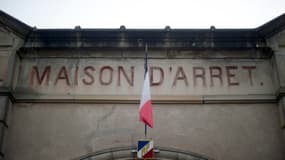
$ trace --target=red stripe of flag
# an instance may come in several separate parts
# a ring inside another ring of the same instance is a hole
[[[153,156],[153,149],[150,150],[150,151],[143,156],[143,158],[152,158]]]
[[[152,105],[151,101],[150,92],[149,77],[148,72],[146,72],[143,88],[142,95],[140,103],[140,111],[139,113],[140,117],[140,121],[144,122],[147,125],[152,128],[153,128],[153,122],[152,109]]]

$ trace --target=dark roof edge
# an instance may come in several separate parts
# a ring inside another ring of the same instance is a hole
[[[261,26],[255,29],[260,33],[260,34],[266,38],[269,38],[282,31],[285,29],[285,13],[275,18]]]
[[[281,15],[270,21],[259,27],[250,29],[216,29],[215,28],[216,32],[223,31],[230,32],[230,33],[238,31],[247,31],[258,34],[259,38],[263,37],[264,39],[269,38],[282,31],[285,29],[285,13]],[[0,10],[0,25],[5,26],[6,26],[10,29],[16,34],[22,38],[26,39],[27,38],[29,33],[34,33],[33,28],[30,26],[11,16],[4,12],[4,11]],[[46,32],[51,31],[51,32],[58,31],[69,31],[73,32],[74,30],[77,31],[108,31],[106,32],[113,31],[122,31],[121,27],[120,29],[101,29],[103,30],[97,29],[69,29],[65,30],[57,29],[39,29],[38,31]],[[135,31],[139,32],[152,31],[156,32],[163,31],[163,29],[132,29],[125,29],[125,31]],[[191,30],[192,32],[199,31],[206,31],[209,29],[170,29],[170,31],[174,32],[178,31],[187,32]],[[258,36],[254,34],[253,34],[251,34],[256,36]]]
[[[17,35],[24,39],[25,39],[27,35],[28,35],[31,30],[32,32],[32,27],[13,17],[4,12],[5,11],[0,10],[0,25],[6,26],[10,29]]]

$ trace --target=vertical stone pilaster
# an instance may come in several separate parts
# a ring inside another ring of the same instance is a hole
[[[283,139],[285,144],[285,30],[281,32],[275,35],[269,39],[267,41],[268,45],[272,48],[274,52],[273,61],[275,67],[276,73],[277,83],[277,88],[278,106],[280,114],[280,129],[281,127],[283,134]]]
[[[284,97],[280,98],[280,99],[278,103],[278,105],[280,116],[281,128],[283,132],[284,142],[285,144],[285,97]]]
[[[9,98],[10,97],[5,96],[1,96],[0,99],[0,156],[3,160],[5,157],[5,151],[6,139],[8,131],[9,123],[9,112],[11,108],[12,103],[11,102]]]
[[[19,59],[16,53],[18,50],[23,44],[23,39],[15,35],[9,28],[0,26],[0,160],[5,159],[5,147],[8,133],[9,121],[9,110],[11,109],[12,103],[10,98],[12,97],[13,84],[15,84],[17,75],[18,70],[17,67],[19,63]]]

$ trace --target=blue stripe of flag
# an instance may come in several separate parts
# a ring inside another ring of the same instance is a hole
[[[144,147],[145,145],[149,143],[149,141],[138,141],[138,151]]]

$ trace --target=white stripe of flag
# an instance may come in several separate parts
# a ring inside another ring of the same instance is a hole
[[[148,70],[145,75],[145,77],[142,92],[142,96],[141,96],[139,112],[140,116],[140,121],[144,122],[146,124],[150,127],[153,128],[153,124],[152,109],[152,102],[151,104],[150,90],[149,77]]]

